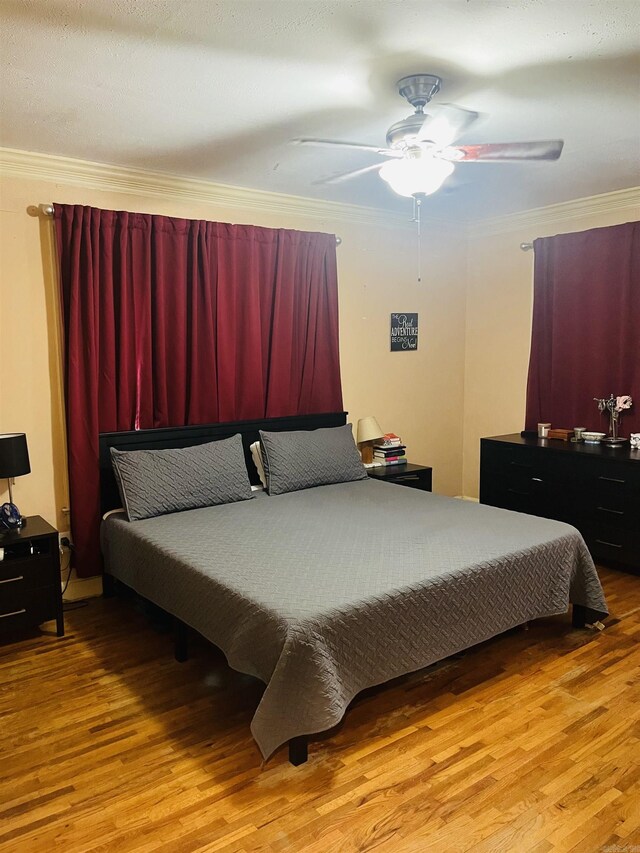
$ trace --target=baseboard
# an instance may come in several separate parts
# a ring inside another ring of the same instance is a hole
[[[64,596],[64,601],[75,601],[90,598],[102,596],[102,576],[97,576],[86,578],[78,578],[73,569],[71,577]],[[64,587],[64,582],[67,578],[63,578],[63,589]]]
[[[479,502],[479,498],[463,495],[456,495],[455,498],[461,500],[475,502]]]

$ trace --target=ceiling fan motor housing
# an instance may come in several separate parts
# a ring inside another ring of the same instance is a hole
[[[406,98],[416,111],[413,115],[395,123],[388,130],[386,140],[389,147],[399,147],[408,136],[414,136],[421,130],[425,117],[423,111],[424,107],[440,89],[442,81],[438,76],[429,74],[418,74],[401,78],[397,84],[400,95]]]
[[[408,117],[395,123],[388,129],[386,139],[388,147],[401,148],[407,144],[407,137],[412,136],[416,136],[422,127],[425,120],[425,115],[421,113],[415,113]]]
[[[404,77],[400,79],[397,83],[400,95],[406,98],[416,110],[421,111],[424,106],[431,100],[440,89],[442,81],[439,76],[428,74],[418,74]]]

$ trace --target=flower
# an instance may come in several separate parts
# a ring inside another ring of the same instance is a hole
[[[629,395],[625,395],[616,397],[616,404],[615,408],[618,412],[622,411],[626,409],[630,409],[632,405],[632,397]]]
[[[601,413],[608,411],[610,418],[610,436],[604,440],[612,445],[616,445],[625,441],[619,437],[618,431],[621,418],[623,411],[632,408],[632,399],[631,395],[614,396],[612,393],[608,399],[602,398],[594,398]]]

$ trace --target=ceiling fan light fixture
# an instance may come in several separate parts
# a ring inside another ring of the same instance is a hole
[[[388,161],[381,168],[379,174],[391,187],[397,194],[408,197],[418,194],[430,195],[438,190],[454,170],[454,164],[450,161],[428,156]]]

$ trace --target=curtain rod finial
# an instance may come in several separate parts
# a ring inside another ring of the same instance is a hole
[[[533,244],[531,243],[523,242],[521,243],[520,244],[520,248],[521,250],[526,252],[527,251],[533,250]]]
[[[336,245],[340,245],[342,242],[342,238],[337,236],[335,237]]]
[[[42,214],[48,216],[53,216],[54,212],[54,208],[53,204],[47,203],[49,204],[40,204],[39,209]]]

